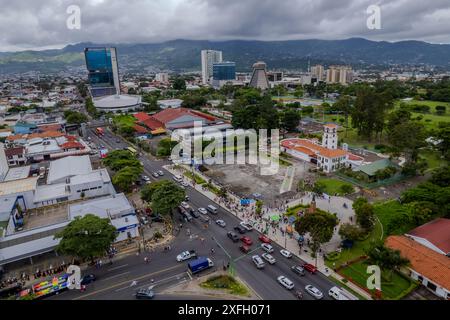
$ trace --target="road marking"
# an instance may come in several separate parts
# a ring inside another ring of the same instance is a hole
[[[156,281],[148,283],[144,285],[144,284],[136,288],[137,290],[145,288],[148,288],[149,286],[153,287],[157,286],[157,284],[168,281],[175,278],[178,280],[186,280],[186,278],[185,277],[187,272],[186,272],[172,276]],[[125,286],[127,287],[120,288],[115,290],[115,292],[119,292],[130,288],[130,286]]]
[[[73,300],[80,300],[87,297],[103,292],[122,286],[127,283],[129,283],[129,281],[123,281],[123,282],[116,284],[112,286],[108,287],[95,291],[92,292],[79,297],[74,298]],[[177,269],[178,268],[183,267],[183,265],[176,265],[176,266],[168,268],[152,273],[146,274],[135,279],[133,280],[138,280],[143,279],[147,277],[159,274],[165,272]]]
[[[129,272],[126,272],[122,273],[115,275],[105,278],[101,279],[102,281],[114,278],[125,275],[131,273]]]
[[[116,266],[118,267],[111,268],[106,271],[110,272],[108,271],[112,271],[125,267],[129,265],[127,264],[123,264],[125,265]]]

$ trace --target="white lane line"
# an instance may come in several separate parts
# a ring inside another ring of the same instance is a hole
[[[180,280],[183,279],[184,281],[186,274],[186,272],[179,274],[162,279],[157,281],[151,282],[147,284],[143,285],[142,283],[140,286],[136,286],[137,291],[138,290],[143,288],[147,288],[149,285],[153,287],[155,287],[158,283],[170,281],[172,279],[176,278],[176,280]],[[131,287],[135,287],[130,284],[134,281],[131,281],[129,286],[123,287],[115,290],[115,292],[119,292],[123,290],[129,289]],[[143,282],[146,283],[148,282]]]
[[[105,278],[100,279],[102,280],[102,281],[118,277],[131,273],[129,272],[125,272],[123,273],[122,273],[112,276]]]
[[[110,271],[118,270],[117,269],[123,268],[129,265],[127,264],[123,264],[125,265],[121,265],[113,268],[107,269],[108,273]]]

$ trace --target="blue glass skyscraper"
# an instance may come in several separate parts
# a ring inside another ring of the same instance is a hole
[[[89,89],[92,96],[95,97],[110,95],[120,94],[120,87],[118,71],[118,67],[116,49],[114,48],[85,48],[84,52],[85,54],[86,65],[89,73],[88,75]]]
[[[213,80],[225,81],[230,80],[235,80],[236,76],[236,67],[235,62],[222,62],[218,63],[214,63],[213,66]]]

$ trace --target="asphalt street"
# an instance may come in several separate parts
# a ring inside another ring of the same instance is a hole
[[[168,252],[161,249],[155,252],[125,257],[115,262],[111,266],[105,265],[100,268],[87,271],[96,275],[98,279],[94,283],[90,284],[85,292],[73,291],[63,293],[49,299],[133,299],[137,289],[153,286],[157,299],[174,299],[159,293],[166,289],[191,279],[187,271],[187,262],[176,262],[176,255],[185,250],[196,250],[198,256],[209,256],[215,264],[215,268],[222,268],[224,264],[231,262],[237,275],[256,292],[259,297],[265,300],[281,300],[296,299],[294,292],[300,289],[304,294],[304,299],[315,299],[303,290],[306,285],[311,284],[323,292],[325,299],[329,299],[327,292],[335,284],[328,280],[323,274],[317,273],[313,275],[308,273],[304,276],[300,276],[291,271],[291,266],[305,263],[294,256],[288,260],[278,252],[283,248],[272,242],[276,263],[272,265],[266,263],[265,269],[257,269],[250,257],[255,254],[261,255],[264,251],[260,248],[259,233],[255,230],[245,233],[253,240],[252,251],[244,255],[239,248],[242,242],[233,243],[227,236],[227,232],[233,229],[241,221],[231,213],[216,205],[219,209],[217,215],[210,215],[211,224],[205,229],[205,223],[196,218],[189,222],[184,222],[183,226],[171,244],[172,250]],[[139,160],[143,163],[145,173],[153,180],[162,179],[171,179],[172,175],[161,167],[169,162],[151,160],[144,156],[139,156]],[[110,150],[121,149],[128,146],[126,142],[108,131],[105,136],[98,138],[90,128],[91,141],[98,145],[102,145]],[[197,209],[213,203],[210,199],[188,186],[185,191],[190,198],[189,203],[192,208]],[[276,278],[281,275],[288,277],[295,285],[294,289],[289,291],[278,283]],[[151,173],[163,169],[164,177],[154,178]],[[226,227],[222,228],[213,221],[220,219],[226,221]],[[144,262],[145,255],[151,259],[149,263]],[[137,286],[130,286],[133,280],[137,281]],[[179,299],[197,298],[184,296]],[[211,254],[211,247],[215,250],[215,254]],[[188,228],[190,232],[190,237],[187,233]],[[203,243],[199,238],[204,238]]]

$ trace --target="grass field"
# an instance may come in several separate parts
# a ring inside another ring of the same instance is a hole
[[[317,180],[317,182],[324,184],[326,188],[324,192],[330,195],[338,194],[339,195],[343,195],[340,188],[344,185],[352,185],[348,183],[337,179],[335,179],[322,178]]]
[[[396,108],[398,108],[401,102],[407,105],[425,105],[430,107],[430,113],[424,113],[412,112],[412,116],[415,117],[421,116],[422,118],[421,123],[423,123],[427,129],[434,129],[438,127],[439,122],[450,122],[450,103],[445,102],[431,101],[421,101],[413,100],[411,101],[398,101],[396,104]],[[441,115],[436,114],[436,109],[435,109],[437,105],[446,106],[446,114]]]
[[[386,277],[382,276],[381,288],[382,294],[382,299],[399,299],[411,291],[416,286],[410,280],[396,272],[393,272],[390,281],[385,281]],[[369,276],[367,272],[367,268],[368,264],[363,261],[352,264],[347,267],[342,269],[341,272],[344,275],[350,280],[356,283],[361,287],[365,288],[367,284],[367,280]]]
[[[224,290],[231,294],[243,296],[249,296],[249,291],[244,285],[239,282],[234,278],[228,275],[221,275],[215,276],[210,278],[206,281],[200,284],[201,287],[209,289]]]
[[[431,170],[447,165],[447,162],[443,159],[441,158],[441,154],[438,152],[430,150],[422,150],[420,153],[420,157],[424,159],[427,163],[428,167],[427,171]]]
[[[410,224],[403,224],[395,229],[390,230],[389,225],[393,218],[400,216],[404,214],[407,214],[408,210],[406,206],[402,206],[398,201],[394,200],[373,205],[374,209],[376,215],[379,219],[383,226],[385,234],[389,232],[389,234],[402,234],[414,228],[414,225]]]
[[[129,126],[133,126],[135,123],[135,119],[133,116],[129,115],[118,115],[113,118],[113,120],[114,124],[118,127],[123,126],[121,125]]]

